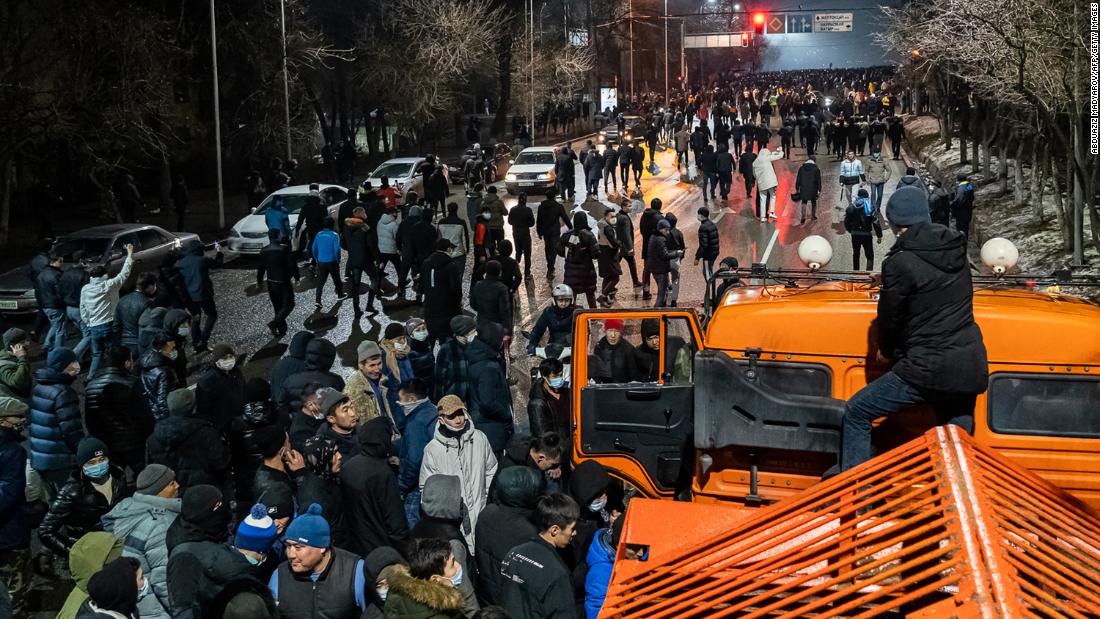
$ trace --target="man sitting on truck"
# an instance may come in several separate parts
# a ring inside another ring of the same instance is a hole
[[[890,370],[856,393],[847,403],[843,423],[840,470],[848,470],[870,459],[872,421],[916,404],[928,403],[942,422],[949,422],[973,433],[975,397],[987,389],[988,365],[982,335],[973,315],[973,291],[967,255],[967,237],[940,224],[931,223],[927,195],[917,187],[902,187],[894,192],[886,205],[886,215],[898,239],[882,264],[882,279],[877,318],[879,363],[894,363]]]

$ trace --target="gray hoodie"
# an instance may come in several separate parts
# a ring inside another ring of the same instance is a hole
[[[149,592],[138,600],[139,616],[143,618],[170,618],[167,577],[168,550],[166,546],[166,532],[181,511],[181,498],[170,499],[154,495],[136,494],[121,501],[102,517],[103,528],[124,542],[122,556],[139,559],[144,574],[149,583]]]
[[[131,273],[133,262],[132,256],[128,255],[119,274],[114,277],[102,276],[97,278],[93,278],[81,289],[79,310],[81,319],[85,326],[89,328],[113,322],[119,300],[119,290]]]

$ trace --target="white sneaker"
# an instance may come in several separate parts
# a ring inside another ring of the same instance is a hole
[[[777,219],[775,212],[770,212],[768,216],[768,217],[773,219]]]
[[[769,220],[765,217],[761,217],[760,220],[762,222],[766,222]]]

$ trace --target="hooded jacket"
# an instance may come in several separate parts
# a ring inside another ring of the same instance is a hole
[[[34,280],[34,290],[42,309],[51,309],[64,310],[66,306],[61,294],[59,287],[62,272],[60,268],[49,264],[40,271]]]
[[[124,543],[123,556],[139,559],[145,577],[149,582],[151,593],[138,601],[139,616],[143,618],[167,618],[169,604],[167,575],[168,553],[166,535],[168,528],[180,513],[182,499],[143,494],[136,494],[119,502],[102,519],[104,530],[113,534],[116,538]]]
[[[905,175],[899,178],[895,191],[903,187],[912,186],[921,190],[927,197],[928,191],[922,180],[918,177],[914,175]]]
[[[447,322],[461,310],[462,294],[462,274],[465,258],[457,261],[444,251],[435,251],[425,259],[421,267],[421,280],[424,293],[424,306],[423,317],[434,333],[441,328],[448,329]]]
[[[32,376],[30,363],[26,357],[20,358],[6,348],[0,352],[0,396],[13,397],[27,402],[31,394],[32,386]]]
[[[478,337],[466,345],[464,351],[468,366],[469,392],[466,402],[471,420],[475,422],[488,439],[493,453],[498,453],[504,449],[508,439],[514,432],[511,392],[507,383],[503,360],[500,350],[500,334],[491,333],[492,329],[485,329],[486,333],[479,333]],[[491,338],[492,344],[486,343]]]
[[[846,231],[854,237],[859,236],[871,236],[872,231],[878,239],[882,239],[882,231],[879,219],[878,210],[871,205],[870,198],[864,197],[857,197],[852,205],[846,208],[843,224]],[[866,214],[869,208],[870,214]]]
[[[400,462],[398,476],[399,486],[403,494],[419,487],[419,477],[423,461],[425,448],[433,439],[437,425],[438,409],[431,401],[427,399],[407,414],[400,449]]]
[[[186,249],[184,254],[178,259],[176,266],[182,276],[190,301],[197,302],[213,298],[213,285],[209,273],[210,269],[216,266],[217,262],[205,256],[203,246],[200,241],[192,240]]]
[[[147,459],[149,464],[156,463],[163,464],[174,471],[182,492],[193,485],[209,484],[219,488],[224,487],[225,473],[229,465],[229,454],[221,434],[210,421],[194,417],[192,411],[181,410],[157,421],[152,434],[147,441]]]
[[[380,254],[398,254],[398,247],[396,238],[399,225],[397,221],[393,215],[385,212],[382,216],[377,227],[377,236],[378,250]]]
[[[389,619],[453,619],[463,616],[463,599],[458,590],[452,587],[427,580],[413,578],[406,567],[402,565],[393,566],[388,579],[389,591],[384,610],[385,616]]]
[[[778,185],[778,181],[774,169],[772,162],[777,160],[782,159],[782,151],[778,150],[773,152],[766,147],[759,151],[753,163],[753,174],[756,179],[758,188],[762,191],[774,188]]]
[[[165,319],[168,313],[168,309],[163,307],[148,307],[139,318],[138,336],[138,358],[144,357],[148,352],[154,336],[158,333],[165,330]]]
[[[180,387],[180,382],[171,361],[158,351],[150,350],[142,359],[142,365],[140,381],[141,392],[147,411],[155,420],[165,419],[168,415],[167,397],[171,392]]]
[[[561,229],[563,225],[568,227],[570,224],[563,205],[555,199],[547,198],[540,203],[536,213],[536,232],[539,237],[549,237],[557,240],[561,235]]]
[[[820,170],[816,164],[812,160],[808,160],[797,171],[795,190],[799,195],[802,201],[816,200],[821,190],[821,175]]]
[[[484,197],[482,203],[482,208],[488,208],[490,212],[490,218],[487,225],[488,228],[496,230],[503,229],[506,216],[507,216],[507,209],[500,197],[493,193],[487,192]]]
[[[423,491],[426,479],[434,475],[448,475],[457,477],[461,482],[461,500],[465,504],[469,519],[468,523],[464,522],[462,531],[471,552],[476,554],[475,531],[477,516],[487,503],[488,490],[497,471],[498,463],[488,440],[482,432],[476,429],[472,420],[468,419],[465,429],[458,435],[440,422],[437,426],[432,441],[425,446],[419,479],[420,487]],[[457,501],[458,497],[450,497]]]
[[[470,290],[470,306],[477,313],[478,323],[493,322],[504,328],[507,333],[512,333],[512,313],[511,292],[498,276],[487,274],[483,279],[474,283]]]
[[[602,529],[597,532],[590,545],[586,558],[588,569],[585,582],[585,609],[587,619],[597,619],[605,599],[614,564],[616,549],[610,545],[610,529]]]
[[[188,362],[187,349],[188,335],[180,335],[181,328],[187,328],[189,333],[191,317],[187,310],[177,309],[169,309],[163,316],[163,330],[172,337],[176,344],[177,358],[172,362],[178,376],[184,383],[188,374]],[[143,351],[138,354],[143,354],[148,351]]]
[[[305,361],[305,369],[288,376],[282,384],[282,397],[279,401],[285,410],[296,411],[301,409],[303,399],[306,386],[312,383],[316,383],[324,387],[330,387],[340,391],[344,390],[345,384],[342,378],[331,371],[336,357],[336,346],[331,342],[322,338],[311,339],[306,346]],[[276,383],[272,382],[273,390]]]
[[[102,530],[101,517],[109,511],[111,507],[131,494],[133,490],[125,481],[123,470],[111,464],[108,476],[112,495],[110,501],[94,487],[92,481],[84,475],[82,470],[75,470],[54,497],[47,513],[38,529],[39,539],[44,546],[59,556],[66,556],[78,539],[88,532]]]
[[[150,303],[150,299],[140,290],[134,290],[120,299],[117,304],[113,328],[118,333],[121,344],[136,351],[139,343],[139,321],[141,316]]]
[[[34,374],[35,382],[31,395],[28,412],[30,427],[29,431],[31,464],[36,471],[47,471],[70,470],[76,466],[75,456],[78,444],[84,436],[81,420],[80,398],[72,386],[74,377],[46,366],[36,370]]]
[[[700,223],[698,231],[698,248],[694,258],[699,259],[712,261],[718,258],[720,251],[720,235],[716,224],[708,218]]]
[[[256,281],[258,285],[262,284],[265,276],[269,282],[288,284],[293,280],[299,279],[300,275],[297,263],[289,246],[280,241],[270,242],[260,250],[257,259]]]
[[[599,257],[598,241],[589,226],[588,215],[582,211],[576,211],[573,216],[573,229],[558,247],[558,254],[565,257],[564,283],[572,288],[575,293],[595,292],[597,283],[597,273],[594,261]]]
[[[480,541],[475,559],[482,579],[480,593],[487,604],[502,604],[503,581],[500,571],[502,561],[513,548],[537,536],[537,530],[531,519],[536,501],[546,488],[542,474],[528,467],[514,466],[499,471],[495,478],[491,500],[477,517],[475,531]]]
[[[114,277],[105,276],[90,279],[88,283],[82,288],[80,298],[80,315],[85,327],[89,328],[109,323],[114,320],[119,298],[119,290],[131,273],[133,262],[132,257],[128,256],[118,274]]]
[[[878,306],[879,349],[895,361],[892,370],[901,378],[914,387],[951,393],[976,394],[985,392],[988,381],[988,364],[982,334],[973,317],[973,291],[966,251],[966,236],[939,224],[921,223],[908,228],[890,251],[882,266],[882,286]]]
[[[364,557],[376,548],[387,546],[401,548],[410,535],[404,508],[404,503],[393,471],[387,461],[392,452],[390,424],[384,420],[373,420],[360,427],[359,434],[361,453],[344,462],[340,473],[345,512],[345,524],[349,533],[348,549]]]
[[[222,433],[226,432],[233,419],[240,415],[244,406],[244,395],[245,379],[240,368],[236,366],[228,371],[221,370],[211,362],[198,378],[195,391],[196,399],[196,415],[212,422]]]
[[[285,383],[289,377],[307,369],[305,360],[308,344],[313,340],[314,336],[310,331],[300,331],[295,333],[288,347],[286,355],[281,358],[275,363],[270,372],[269,381],[271,388],[271,399],[275,402],[283,401],[285,390]]]
[[[97,437],[106,444],[110,453],[143,452],[146,440],[153,427],[153,420],[145,406],[135,377],[123,368],[105,367],[85,385],[85,421],[89,435]]]
[[[73,546],[69,553],[69,566],[75,585],[67,597],[63,606],[57,615],[57,619],[75,619],[78,611],[83,603],[88,599],[87,588],[89,579],[107,564],[121,556],[123,549],[123,543],[108,532],[96,531],[82,536]]]

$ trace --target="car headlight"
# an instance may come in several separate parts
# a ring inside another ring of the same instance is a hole
[[[518,179],[517,178],[516,174],[511,173],[507,173],[509,174],[506,174],[506,181],[515,181]]]
[[[232,238],[240,238],[241,236],[240,232],[235,228],[231,228],[229,236]]]
[[[543,173],[545,174],[540,174],[537,176],[537,180],[550,180],[552,174],[548,173]]]
[[[35,296],[35,291],[33,288],[24,292],[21,296],[24,298],[34,298]]]
[[[600,136],[606,136],[607,133],[606,130],[601,130],[599,133]]]

